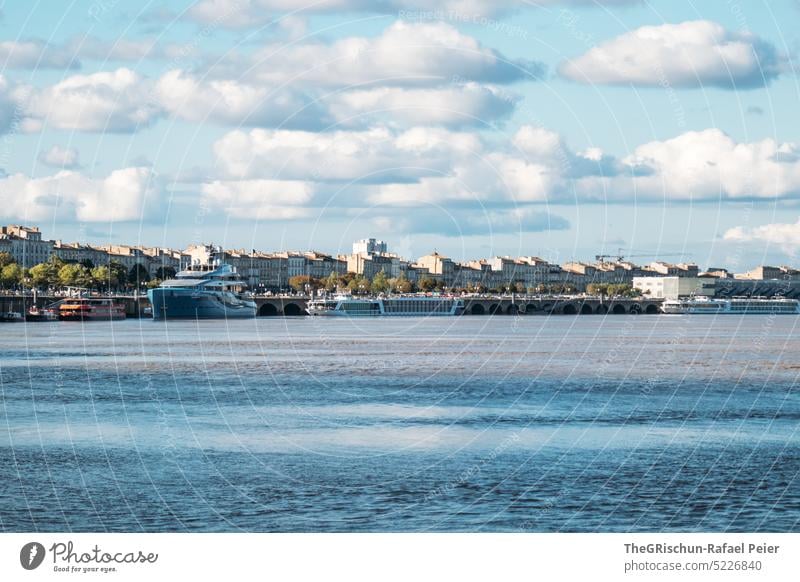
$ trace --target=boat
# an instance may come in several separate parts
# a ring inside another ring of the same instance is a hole
[[[19,322],[24,320],[22,314],[17,312],[11,311],[5,312],[0,312],[0,322]]]
[[[461,298],[442,296],[393,296],[373,298],[355,298],[348,296],[342,296],[331,299],[317,299],[309,302],[307,308],[308,313],[313,316],[451,316],[463,314],[464,302]]]
[[[243,293],[247,286],[240,278],[233,266],[212,260],[207,264],[196,263],[177,273],[174,278],[163,281],[159,287],[148,290],[148,296],[151,306],[153,319],[206,319],[255,318],[257,311],[256,303]]]
[[[45,308],[41,309],[36,307],[31,307],[25,315],[25,320],[31,322],[56,321],[59,319],[59,315],[55,309]]]
[[[108,298],[82,297],[64,299],[56,304],[58,319],[65,321],[119,320],[126,319],[125,306]]]
[[[662,310],[665,314],[800,314],[800,301],[794,299],[780,298],[754,298],[744,297],[722,298],[712,298],[704,296],[691,297],[693,298],[663,301]]]

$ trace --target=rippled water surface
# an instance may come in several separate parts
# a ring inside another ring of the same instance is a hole
[[[0,324],[0,531],[85,531],[798,531],[800,527],[800,354],[800,318],[792,316],[592,316],[380,319],[268,318],[247,321]]]

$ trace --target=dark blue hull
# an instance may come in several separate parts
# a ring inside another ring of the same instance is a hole
[[[152,314],[154,319],[215,319],[252,318],[256,317],[256,306],[254,302],[239,299],[229,293],[210,291],[202,291],[174,288],[156,288],[148,291],[148,297],[152,306]]]

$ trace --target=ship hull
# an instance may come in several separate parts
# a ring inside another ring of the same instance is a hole
[[[360,299],[328,300],[312,301],[307,308],[309,315],[316,316],[343,317],[442,317],[462,315],[464,309],[463,301],[457,300],[399,297],[390,297],[375,299]]]
[[[59,321],[115,321],[127,319],[124,311],[118,312],[104,311],[106,312],[83,313],[77,312],[72,312],[60,313],[58,317]]]
[[[345,311],[330,310],[326,311],[318,310],[308,310],[309,315],[313,316],[332,317],[441,317],[457,316],[463,314],[463,310],[443,312],[434,312],[408,313],[404,312],[396,313],[387,313],[378,311],[369,313],[349,313]]]
[[[784,299],[772,300],[768,299],[762,300],[757,299],[751,300],[723,300],[703,300],[667,301],[662,306],[662,312],[671,315],[697,314],[710,315],[795,315],[800,314],[800,301]]]
[[[156,288],[148,291],[148,297],[152,306],[152,319],[238,319],[255,318],[257,311],[255,302],[238,299],[227,293],[222,292]]]

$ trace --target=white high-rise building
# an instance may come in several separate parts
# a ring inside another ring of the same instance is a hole
[[[353,254],[383,254],[387,253],[387,246],[386,242],[372,238],[368,238],[357,241],[353,243]]]

